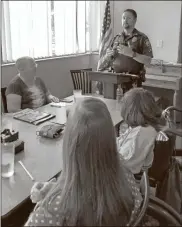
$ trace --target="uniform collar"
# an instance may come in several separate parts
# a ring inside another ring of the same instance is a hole
[[[126,35],[123,30],[122,33],[119,35],[121,35],[125,38],[131,38],[131,37],[140,35],[140,33],[135,27],[130,35]]]

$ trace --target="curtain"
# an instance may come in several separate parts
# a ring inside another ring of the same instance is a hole
[[[105,1],[2,1],[2,52],[3,62],[13,61],[22,56],[30,56],[36,58],[41,58],[55,56],[65,55],[97,51],[99,47],[100,31],[101,31],[103,14],[104,11]]]
[[[177,62],[180,63],[182,63],[182,47],[181,43],[182,37],[182,2],[181,5],[181,14],[180,29],[179,41],[178,54],[178,58]]]

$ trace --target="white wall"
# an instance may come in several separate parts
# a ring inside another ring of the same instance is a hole
[[[114,1],[114,33],[115,35],[121,32],[122,27],[121,26],[121,16],[124,9],[129,8],[136,10],[138,17],[136,27],[139,30],[145,33],[149,38],[152,44],[154,54],[154,58],[159,59],[166,61],[173,62],[177,62],[178,53],[179,37],[180,25],[181,7],[182,1]],[[163,40],[163,48],[157,48],[157,40]]]
[[[179,26],[180,24],[181,2],[173,1],[166,2],[156,1],[115,1],[111,3],[111,12],[113,12],[114,25],[113,33],[116,34],[121,32],[121,16],[123,11],[127,8],[132,8],[136,10],[138,14],[137,28],[148,35],[152,43],[155,58],[159,58],[168,61],[176,61],[177,57],[179,40]],[[69,69],[76,69],[87,68],[91,67],[95,70],[97,65],[98,59],[98,55],[94,54],[90,57],[89,55],[85,55],[74,57],[55,59],[44,60],[38,61],[38,73],[44,80],[46,84],[50,90],[53,94],[59,97],[64,97],[71,94],[73,88],[70,74]],[[16,74],[16,71],[14,65],[8,65],[2,66],[1,75],[1,87],[7,86],[12,77]],[[164,48],[160,49],[156,48],[156,42],[158,38],[164,40]]]
[[[72,57],[44,60],[37,61],[38,66],[37,71],[38,76],[42,78],[53,95],[55,95],[60,98],[65,97],[72,94],[73,89],[72,78],[71,80],[70,70],[73,69],[78,69],[89,68],[90,62],[90,56],[88,55],[81,55],[83,56]],[[17,74],[14,64],[10,64],[12,65],[5,65],[1,67],[1,87],[6,87],[11,79]]]
[[[128,8],[129,8],[133,7],[131,5],[131,1],[115,1],[113,2],[114,6],[113,5],[114,9],[114,30],[113,28],[114,32],[114,35],[116,35],[122,31],[121,17],[124,10]]]

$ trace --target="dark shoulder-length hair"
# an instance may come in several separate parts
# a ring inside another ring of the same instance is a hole
[[[161,121],[162,109],[158,106],[152,93],[149,91],[142,88],[134,88],[125,93],[124,97],[122,98],[121,107],[121,115],[123,119],[128,125],[132,127],[143,126],[143,127],[148,126],[153,126],[158,132],[161,128]]]
[[[57,195],[60,195],[60,204],[58,209],[60,214],[59,219],[60,225],[67,226],[126,226],[130,218],[134,204],[131,189],[126,178],[126,171],[120,159],[116,144],[116,136],[115,131],[111,117],[107,107],[101,100],[92,98],[86,98],[78,103],[72,108],[70,110],[63,140],[63,166],[61,175],[57,183],[56,187],[51,190],[41,205],[45,212],[50,212],[54,217],[54,211],[49,204],[55,199]]]

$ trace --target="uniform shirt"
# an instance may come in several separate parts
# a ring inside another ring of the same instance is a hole
[[[57,195],[55,199],[53,199],[51,203],[48,205],[50,206],[49,209],[54,212],[49,213],[45,212],[44,208],[40,206],[36,206],[35,210],[32,212],[28,220],[25,225],[26,226],[61,226],[60,223],[60,217],[59,206],[61,206],[60,202],[61,196],[59,195]],[[125,172],[129,187],[131,188],[132,192],[132,196],[134,203],[132,212],[131,217],[129,223],[133,221],[136,217],[139,211],[140,211],[140,207],[142,202],[142,198],[138,185],[137,185],[133,176],[130,171],[126,170],[128,171]]]
[[[117,54],[116,57],[112,58],[106,55],[100,61],[98,70],[101,71],[107,69],[105,68],[113,67],[115,72],[126,72],[134,74],[139,75],[142,77],[142,81],[145,81],[144,76],[145,78],[145,73],[144,66],[143,64],[138,62],[134,59],[125,55]],[[134,29],[131,35],[126,36],[124,32],[115,36],[111,43],[110,48],[111,49],[114,47],[119,45],[119,44],[131,47],[133,51],[137,52],[139,54],[145,55],[151,57],[152,59],[153,55],[152,48],[150,42],[148,38],[145,34],[141,32],[136,29]]]
[[[47,95],[48,91],[43,81],[39,77],[35,77],[34,82],[35,83],[31,86],[26,85],[19,75],[16,75],[11,81],[6,90],[6,95],[10,94],[14,94],[19,95],[22,97],[21,104],[21,109],[30,108],[32,109],[40,107],[46,104],[47,104]]]

